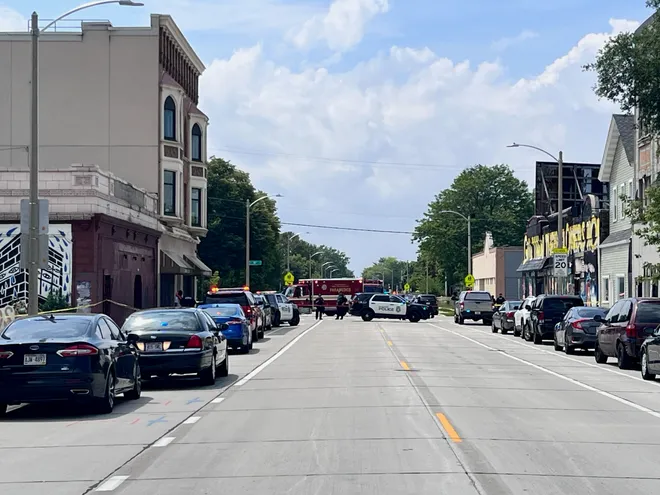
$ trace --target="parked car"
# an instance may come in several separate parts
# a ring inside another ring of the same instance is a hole
[[[532,305],[527,308],[530,312],[530,318],[527,325],[523,329],[523,338],[528,341],[532,340],[535,344],[540,345],[543,340],[554,340],[555,333],[554,330],[556,324],[560,322],[571,308],[577,306],[584,306],[584,303],[580,296],[570,295],[549,295],[543,294],[538,296]]]
[[[122,327],[122,331],[135,341],[138,349],[143,377],[150,378],[154,375],[164,377],[174,374],[197,374],[204,385],[211,385],[215,383],[217,374],[227,377],[229,370],[229,360],[227,352],[227,340],[220,331],[229,329],[227,324],[216,324],[206,311],[198,308],[179,308],[175,309],[153,309],[136,312],[129,316]]]
[[[555,350],[563,350],[567,354],[573,354],[575,349],[591,350],[595,348],[597,330],[600,324],[595,318],[598,317],[602,319],[605,317],[607,312],[603,309],[598,307],[572,307],[566,314],[561,322],[557,323],[555,327],[554,346]]]
[[[213,289],[207,293],[204,303],[207,304],[219,303],[232,304],[239,304],[243,310],[250,323],[250,330],[251,328],[253,342],[258,342],[258,340],[264,337],[265,327],[265,321],[263,312],[261,306],[257,305],[254,294],[248,289]]]
[[[424,305],[429,307],[431,311],[431,316],[432,318],[439,314],[439,310],[438,301],[436,296],[432,294],[421,294],[416,296],[412,300],[412,302]]]
[[[519,309],[521,301],[505,301],[493,315],[492,324],[491,328],[493,333],[497,333],[499,329],[502,334],[506,334],[510,330],[514,330],[514,317],[515,311]]]
[[[627,298],[617,301],[604,318],[596,319],[600,324],[597,333],[596,348],[594,353],[596,362],[605,363],[609,357],[617,357],[619,369],[627,369],[640,360],[642,345],[647,338],[653,336],[655,330],[660,324],[660,298]]]
[[[297,326],[300,322],[300,313],[297,305],[289,301],[285,295],[277,293],[274,296],[276,307],[274,315],[273,326],[278,327],[280,326],[282,322],[288,322],[290,326]]]
[[[454,305],[454,322],[463,325],[465,320],[482,321],[484,325],[491,325],[493,314],[493,303],[491,293],[484,291],[462,291],[459,295]]]
[[[640,350],[641,372],[643,380],[655,380],[656,376],[660,373],[660,326],[654,330],[653,335],[647,338],[643,343]]]
[[[522,302],[518,310],[514,314],[514,331],[513,333],[515,337],[521,336],[525,327],[529,322],[530,312],[528,308],[532,306],[534,301],[536,300],[536,296],[529,296]]]
[[[4,415],[9,404],[67,400],[91,403],[99,413],[111,413],[114,407],[116,395],[123,393],[127,399],[138,399],[141,394],[141,371],[134,339],[122,333],[112,319],[104,315],[78,314],[54,314],[19,319],[9,324],[0,335],[0,415]]]
[[[236,304],[207,304],[198,306],[203,310],[218,324],[227,324],[227,329],[221,330],[222,334],[226,337],[228,346],[245,354],[247,354],[253,347],[252,333],[250,330],[249,322],[240,305]]]
[[[264,295],[260,294],[256,294],[254,295],[256,303],[261,309],[263,313],[264,324],[265,330],[271,330],[273,326],[274,308],[269,301]]]

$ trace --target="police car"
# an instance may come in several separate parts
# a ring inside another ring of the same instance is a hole
[[[274,313],[272,320],[273,326],[278,327],[280,326],[282,322],[287,322],[291,326],[297,326],[300,322],[300,312],[298,306],[295,304],[290,302],[285,295],[271,291],[267,291],[260,294],[267,298],[273,307]]]
[[[417,305],[409,304],[399,296],[384,294],[375,294],[369,300],[362,311],[360,315],[364,321],[370,321],[375,318],[399,319],[402,320],[407,319],[413,322],[417,322],[424,318],[428,318],[428,311],[426,314],[421,306]]]

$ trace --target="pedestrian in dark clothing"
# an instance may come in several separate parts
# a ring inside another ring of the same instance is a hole
[[[315,317],[316,320],[322,320],[323,315],[325,310],[325,302],[322,296],[320,295],[319,295],[314,302],[316,310]]]
[[[502,293],[500,293],[496,301],[496,304],[502,305],[506,300]]]
[[[340,292],[337,299],[337,310],[336,319],[343,319],[348,310],[347,305],[348,302],[346,297]]]

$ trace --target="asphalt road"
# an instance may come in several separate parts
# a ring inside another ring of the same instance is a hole
[[[326,319],[319,326],[307,316],[298,328],[281,327],[248,356],[230,356],[230,377],[218,380],[216,387],[200,387],[189,379],[155,381],[147,387],[140,402],[121,402],[112,416],[82,416],[66,408],[26,407],[13,411],[0,424],[0,492],[4,495],[77,495],[104,491],[120,495],[240,493],[266,495],[359,495],[588,494],[652,493],[660,488],[660,384],[641,381],[638,371],[621,371],[613,365],[597,365],[591,354],[570,356],[513,337],[491,334],[490,329],[479,324],[459,326],[444,316],[420,323]]]

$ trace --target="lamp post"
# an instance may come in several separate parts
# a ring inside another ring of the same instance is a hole
[[[394,269],[382,266],[383,270],[390,270],[392,273],[392,279],[391,289],[394,290],[395,290],[394,283]]]
[[[248,288],[250,285],[250,215],[250,211],[253,206],[259,202],[266,199],[275,197],[279,198],[283,195],[277,194],[275,195],[264,195],[251,202],[250,203],[250,199],[246,199],[246,232],[245,255],[245,284]]]
[[[554,160],[558,165],[558,213],[558,224],[557,228],[558,240],[558,248],[561,249],[564,247],[563,238],[563,151],[560,150],[557,158],[546,150],[536,146],[526,144],[514,143],[508,146],[510,148],[517,148],[521,147],[533,149],[545,154]],[[564,282],[563,277],[558,277],[558,290],[559,294],[563,294],[564,290]]]
[[[335,268],[332,268],[329,273],[329,277],[332,278],[333,278],[333,273],[339,269]]]
[[[333,269],[337,269],[333,266],[335,265],[330,265],[326,267],[325,266],[324,273],[325,275],[329,270]]]
[[[315,256],[323,254],[323,252],[322,251],[318,251],[313,254],[310,255],[309,260],[309,277],[311,280],[312,276],[312,260]]]
[[[468,274],[472,274],[472,265],[471,242],[471,216],[469,215],[465,216],[465,215],[459,212],[451,210],[443,210],[438,213],[452,214],[457,215],[466,220],[467,224],[467,254],[468,260],[467,268]],[[427,269],[428,272],[428,266]]]
[[[39,160],[39,74],[39,37],[41,32],[46,30],[57,22],[74,13],[89,8],[106,4],[118,4],[122,6],[140,6],[144,4],[128,0],[100,0],[81,5],[64,13],[48,24],[43,29],[39,29],[39,18],[36,11],[32,13],[30,29],[31,33],[31,49],[32,53],[31,68],[31,124],[29,184],[29,216],[28,253],[21,253],[22,256],[28,254],[28,315],[34,315],[38,314],[39,274],[39,262],[40,258],[39,245]]]
[[[299,237],[303,233],[297,233],[287,238],[287,272],[291,271],[290,270],[290,245],[292,240]],[[309,235],[309,232],[304,233]]]

